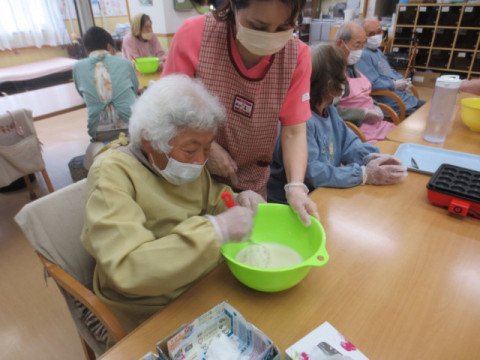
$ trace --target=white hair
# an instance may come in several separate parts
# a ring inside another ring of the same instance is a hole
[[[375,21],[380,22],[379,18],[376,16],[369,16],[371,17],[364,18],[360,23],[361,26],[364,27],[365,23],[371,21]]]
[[[139,146],[142,138],[150,142],[154,149],[166,154],[170,153],[172,147],[168,144],[179,132],[187,130],[207,131],[211,130],[216,131],[225,118],[225,111],[217,97],[211,95],[200,81],[184,75],[174,74],[162,78],[151,85],[147,89],[136,101],[133,106],[129,124],[130,139],[133,144]]]
[[[352,39],[353,33],[352,28],[359,24],[355,21],[350,21],[342,24],[337,31],[335,37],[335,41],[339,41],[337,40],[340,39],[347,43]]]

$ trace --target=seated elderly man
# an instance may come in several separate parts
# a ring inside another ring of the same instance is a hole
[[[404,102],[407,116],[411,114],[426,103],[419,99],[407,92],[411,86],[411,80],[405,78],[395,70],[391,68],[387,60],[382,51],[378,49],[381,44],[383,37],[383,33],[380,22],[375,18],[369,18],[363,21],[363,25],[367,38],[366,46],[359,61],[357,62],[356,66],[371,82],[373,91],[382,90],[390,90],[397,94]],[[379,102],[387,104],[399,114],[400,110],[398,103],[392,98],[388,96],[375,96],[374,99]]]
[[[113,312],[127,331],[132,330],[184,291],[221,261],[220,248],[225,242],[241,240],[250,233],[258,202],[265,202],[261,196],[248,190],[234,196],[238,206],[227,209],[221,198],[222,191],[233,191],[226,185],[215,182],[204,165],[208,158],[214,134],[225,116],[224,110],[217,98],[210,95],[202,84],[184,75],[172,75],[155,82],[134,104],[129,125],[130,142],[118,140],[94,162],[89,172],[87,181],[85,222],[81,238],[83,246],[96,260],[93,284],[95,292]]]
[[[361,57],[366,38],[365,32],[359,24],[354,22],[346,22],[338,30],[336,36],[336,46],[343,50],[347,58],[347,63],[346,74],[348,83],[345,87],[343,94],[340,100],[336,100],[337,111],[342,118],[346,121],[350,121],[360,127],[368,142],[373,143],[384,139],[386,134],[396,126],[389,122],[384,120],[383,112],[375,103],[370,94],[372,87],[370,81],[354,66]]]

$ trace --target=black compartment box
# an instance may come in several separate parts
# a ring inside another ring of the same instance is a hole
[[[480,172],[466,168],[448,164],[442,164],[434,174],[427,185],[427,190],[428,200],[434,205],[446,208],[451,212],[463,216],[470,215],[480,219]]]

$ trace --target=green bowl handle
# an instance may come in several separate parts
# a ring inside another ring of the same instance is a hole
[[[308,266],[321,266],[325,264],[329,261],[329,255],[326,250],[325,245],[323,244],[320,249],[316,252],[314,256],[313,256],[309,259],[305,261],[304,261],[303,265]]]

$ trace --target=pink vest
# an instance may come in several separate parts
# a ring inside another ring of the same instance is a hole
[[[371,82],[364,75],[360,73],[360,78],[353,78],[347,77],[350,92],[348,96],[342,98],[339,103],[339,107],[349,108],[374,109],[374,104],[373,100],[370,95],[372,89]]]
[[[222,147],[226,149],[238,166],[237,176],[240,182],[233,190],[240,191],[250,189],[258,192],[266,198],[266,185],[270,172],[269,167],[272,157],[277,135],[280,111],[291,81],[297,61],[298,53],[298,42],[297,38],[292,38],[283,49],[272,57],[271,63],[263,77],[256,79],[251,79],[242,75],[234,63],[231,49],[229,28],[225,22],[216,21],[211,13],[205,16],[205,25],[197,70],[195,77],[202,79],[208,90],[217,96],[225,107],[227,112],[226,121],[217,133],[215,139]],[[218,177],[214,178],[233,187],[229,179]]]

